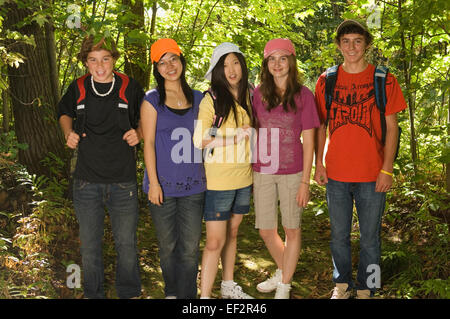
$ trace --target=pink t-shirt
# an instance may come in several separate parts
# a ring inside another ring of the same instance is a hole
[[[319,127],[320,123],[313,94],[307,87],[303,86],[299,94],[295,95],[295,100],[297,108],[296,112],[291,111],[285,112],[281,104],[269,112],[266,108],[265,104],[262,100],[262,96],[258,86],[254,91],[253,110],[253,114],[257,119],[259,124],[257,141],[253,151],[253,171],[267,174],[294,174],[303,171],[303,149],[300,137],[302,131],[314,128]]]

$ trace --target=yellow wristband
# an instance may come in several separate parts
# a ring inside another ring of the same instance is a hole
[[[393,175],[393,173],[388,172],[382,169],[379,171],[384,174],[388,175],[392,177]]]

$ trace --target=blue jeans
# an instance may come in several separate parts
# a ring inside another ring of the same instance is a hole
[[[202,219],[204,203],[204,192],[201,193],[182,197],[163,197],[163,203],[160,207],[149,202],[151,216],[155,226],[159,249],[160,263],[165,284],[165,296],[175,296],[179,299],[195,299],[197,296],[197,278],[199,258],[199,246],[202,230]]]
[[[136,236],[138,217],[137,187],[136,182],[103,184],[99,183],[92,183],[80,180],[74,180],[73,197],[74,208],[79,222],[79,233],[81,245],[84,296],[90,299],[105,298],[104,287],[104,272],[102,248],[102,242],[104,231],[105,208],[107,208],[111,219],[112,228],[117,256],[116,269],[116,290],[119,298],[129,298],[141,295],[141,285],[137,253]]]
[[[351,233],[353,209],[353,201],[355,204],[358,217],[360,232],[360,250],[356,289],[369,289],[373,292],[376,290],[372,282],[368,286],[368,277],[371,276],[370,281],[373,277],[373,264],[379,267],[381,254],[381,241],[380,236],[381,220],[385,207],[386,193],[375,192],[375,182],[360,183],[340,182],[328,178],[328,182],[326,187],[328,207],[331,225],[331,242],[330,244],[334,267],[333,280],[336,283],[348,283],[350,288],[354,287],[352,280],[352,265],[350,233]]]

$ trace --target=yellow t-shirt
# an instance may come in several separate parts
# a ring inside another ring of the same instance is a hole
[[[252,184],[252,174],[250,144],[249,139],[243,139],[237,144],[230,145],[219,147],[215,147],[212,156],[209,147],[204,150],[204,164],[208,190],[231,190],[246,187]],[[199,107],[199,112],[195,127],[193,139],[194,144],[197,148],[201,148],[202,140],[208,138],[211,127],[213,123],[215,113],[213,100],[210,95],[206,95],[202,100]],[[238,125],[236,126],[234,113],[232,109],[226,120],[217,131],[216,137],[234,137],[237,133],[237,127],[241,127],[244,125],[251,125],[251,120],[247,113],[240,105],[236,103]]]

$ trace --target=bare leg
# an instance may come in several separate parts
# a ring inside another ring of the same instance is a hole
[[[206,243],[202,258],[201,275],[201,297],[210,297],[213,284],[217,273],[220,254],[225,244],[227,233],[227,221],[208,221],[206,224]]]
[[[284,251],[283,260],[283,264],[282,283],[286,284],[291,282],[293,275],[295,272],[299,257],[300,253],[301,243],[301,229],[285,229],[286,239],[286,246]]]
[[[239,226],[243,219],[243,214],[232,214],[232,216],[228,223],[227,235],[225,244],[223,248],[221,256],[222,260],[223,274],[222,279],[225,281],[233,280],[234,276],[234,270],[237,248],[237,237]]]

